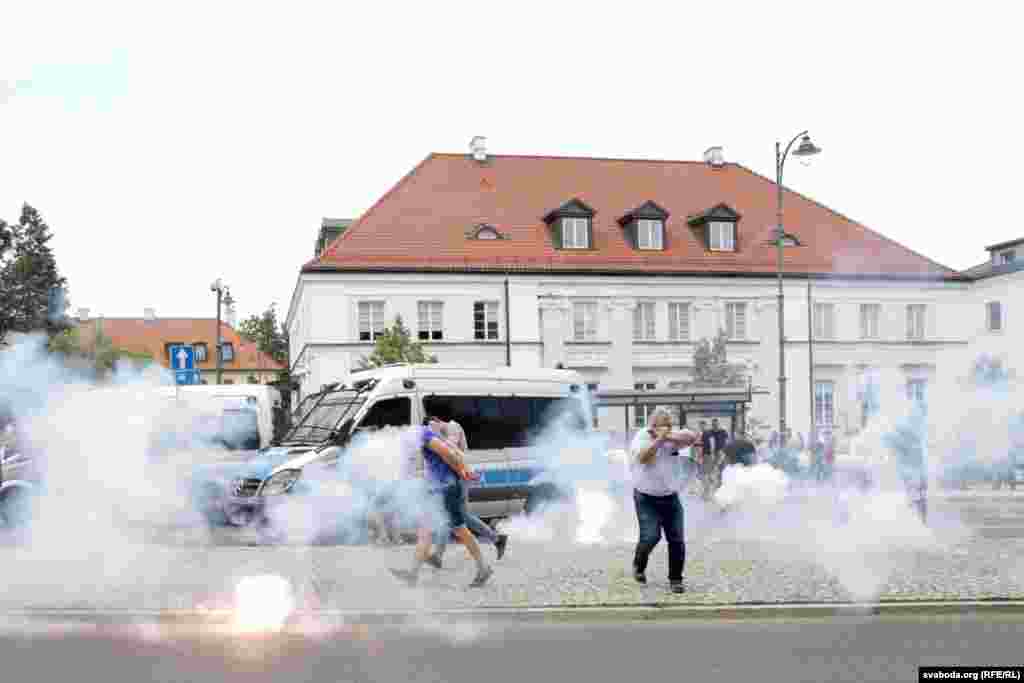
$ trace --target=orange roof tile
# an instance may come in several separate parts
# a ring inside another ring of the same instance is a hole
[[[776,183],[736,163],[716,168],[702,162],[501,155],[489,157],[484,165],[462,154],[431,154],[386,193],[318,258],[304,265],[303,272],[349,270],[531,271],[774,275],[776,252],[771,244],[776,218]],[[800,194],[784,190],[784,223],[786,232],[795,235],[804,246],[785,250],[785,272],[829,275],[956,279],[965,277]],[[592,250],[556,250],[543,216],[575,197],[594,209]],[[630,245],[618,219],[650,200],[670,214],[665,226],[665,251],[638,251]],[[741,215],[737,229],[737,252],[709,252],[686,219],[723,203]],[[478,240],[467,237],[478,224],[492,225],[505,239]]]

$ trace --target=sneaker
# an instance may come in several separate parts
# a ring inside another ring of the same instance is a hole
[[[505,534],[500,534],[495,542],[495,546],[497,554],[497,559],[501,560],[505,553],[508,540],[508,536]]]
[[[645,575],[646,574],[635,569],[634,568],[633,577],[637,583],[642,584],[646,584],[647,580]]]
[[[685,584],[681,581],[670,582],[670,588],[671,592],[677,594],[681,594],[685,593]]]
[[[432,554],[426,559],[426,563],[432,567],[439,570],[441,569],[443,565],[441,556],[437,554]]]
[[[417,582],[417,575],[413,572],[409,570],[397,569],[390,569],[389,571],[400,581],[410,586],[415,586]]]
[[[493,569],[488,566],[478,571],[476,576],[470,585],[470,587],[483,587],[493,574]]]

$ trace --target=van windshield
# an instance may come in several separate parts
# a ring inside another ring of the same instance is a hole
[[[366,393],[353,390],[341,389],[322,393],[310,398],[315,400],[298,422],[281,441],[283,443],[316,444],[330,439],[339,433],[339,426],[343,421],[351,419],[366,401]],[[304,405],[299,409],[306,409]]]

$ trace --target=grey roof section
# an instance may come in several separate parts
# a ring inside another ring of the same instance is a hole
[[[973,267],[963,271],[963,274],[974,280],[979,280],[1024,270],[1024,259],[1005,264],[995,265],[990,261]]]
[[[318,235],[314,252],[314,258],[318,258],[325,249],[354,223],[356,219],[345,219],[331,218],[323,217]]]
[[[986,247],[986,250],[991,251],[999,250],[1024,244],[1024,238],[1020,238],[1013,240],[996,244],[991,246]]]

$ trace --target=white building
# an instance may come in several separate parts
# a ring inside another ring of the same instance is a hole
[[[372,349],[374,337],[400,314],[411,331],[439,361],[481,365],[563,366],[581,371],[591,383],[607,389],[670,388],[690,381],[696,341],[727,331],[729,360],[745,364],[758,394],[750,414],[777,427],[779,359],[775,233],[775,182],[713,154],[701,162],[487,155],[478,143],[471,154],[431,154],[301,270],[287,316],[294,373],[304,395],[354,368]],[[857,430],[871,412],[890,403],[924,398],[940,373],[965,373],[964,360],[981,348],[1014,354],[1022,341],[1012,313],[1021,299],[1023,275],[1012,263],[961,273],[933,262],[809,198],[785,190],[784,230],[801,244],[785,250],[784,288],[787,424],[797,432],[809,431],[812,406],[808,335],[809,305],[813,309],[815,422],[849,433]],[[996,261],[1013,245],[993,247]]]

